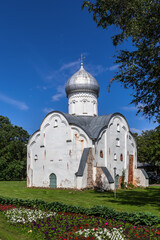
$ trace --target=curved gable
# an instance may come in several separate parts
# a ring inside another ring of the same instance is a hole
[[[56,117],[58,117],[66,124],[64,120],[62,118],[64,117],[68,123],[69,125],[73,125],[78,127],[82,129],[88,136],[89,138],[93,140],[97,140],[97,139],[101,133],[104,129],[108,128],[108,126],[112,121],[114,118],[119,117],[123,118],[125,121],[128,127],[128,131],[129,129],[129,127],[127,121],[123,115],[119,113],[115,113],[106,115],[98,116],[94,117],[90,116],[76,116],[68,114],[58,111],[53,111],[49,113],[48,113],[41,123],[40,130],[39,130],[32,134],[31,139],[33,135],[42,129],[42,128],[46,126],[46,124],[50,124],[51,119],[55,116]]]

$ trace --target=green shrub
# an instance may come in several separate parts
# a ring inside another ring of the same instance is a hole
[[[10,198],[0,197],[0,204],[10,204],[14,205],[18,207],[23,206],[23,207],[36,208],[42,210],[46,210],[58,212],[66,212],[82,214],[88,215],[92,215],[105,218],[109,218],[117,220],[122,220],[124,221],[133,223],[135,225],[144,225],[151,226],[155,225],[160,224],[160,218],[156,216],[151,213],[146,213],[138,212],[134,213],[124,212],[119,212],[111,208],[104,206],[96,206],[89,208],[85,208],[78,206],[69,205],[59,202],[52,202],[48,203],[44,201],[39,199],[31,200],[28,199],[26,200],[15,198]]]

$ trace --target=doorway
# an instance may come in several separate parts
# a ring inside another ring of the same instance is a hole
[[[49,175],[51,176],[49,177],[50,179],[50,188],[56,188],[57,186],[57,178],[55,174],[53,173]]]

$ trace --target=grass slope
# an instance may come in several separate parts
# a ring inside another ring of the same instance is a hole
[[[140,189],[140,188],[128,190],[118,190],[116,200],[113,192],[96,192],[92,190],[79,191],[73,190],[48,189],[26,188],[26,182],[14,181],[8,182],[4,181],[0,181],[0,196],[17,198],[26,199],[41,199],[48,202],[59,201],[68,204],[77,205],[85,207],[90,207],[96,205],[103,205],[114,208],[116,210],[121,211],[136,212],[134,211],[151,212],[160,217],[160,187],[150,187],[146,189]]]
[[[30,233],[22,231],[22,229],[17,227],[15,227],[9,224],[6,219],[4,215],[0,212],[0,240],[30,240],[32,239]]]

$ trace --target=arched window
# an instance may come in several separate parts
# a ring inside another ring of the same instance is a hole
[[[75,114],[75,101],[73,101],[72,104],[72,114]]]
[[[86,114],[87,112],[87,101],[85,100],[83,100],[83,113]]]
[[[59,120],[55,119],[54,124],[54,128],[58,127],[58,121]]]
[[[120,159],[122,162],[123,160],[123,154],[121,152]]]
[[[116,146],[119,147],[120,147],[120,139],[118,137],[116,140]]]
[[[95,101],[93,103],[93,112],[96,117],[97,114],[97,105]]]
[[[120,126],[118,122],[117,127],[117,132],[120,132]]]
[[[101,149],[100,153],[100,157],[103,158],[103,151]]]
[[[117,156],[115,152],[114,154],[114,160],[116,161],[117,160]]]

